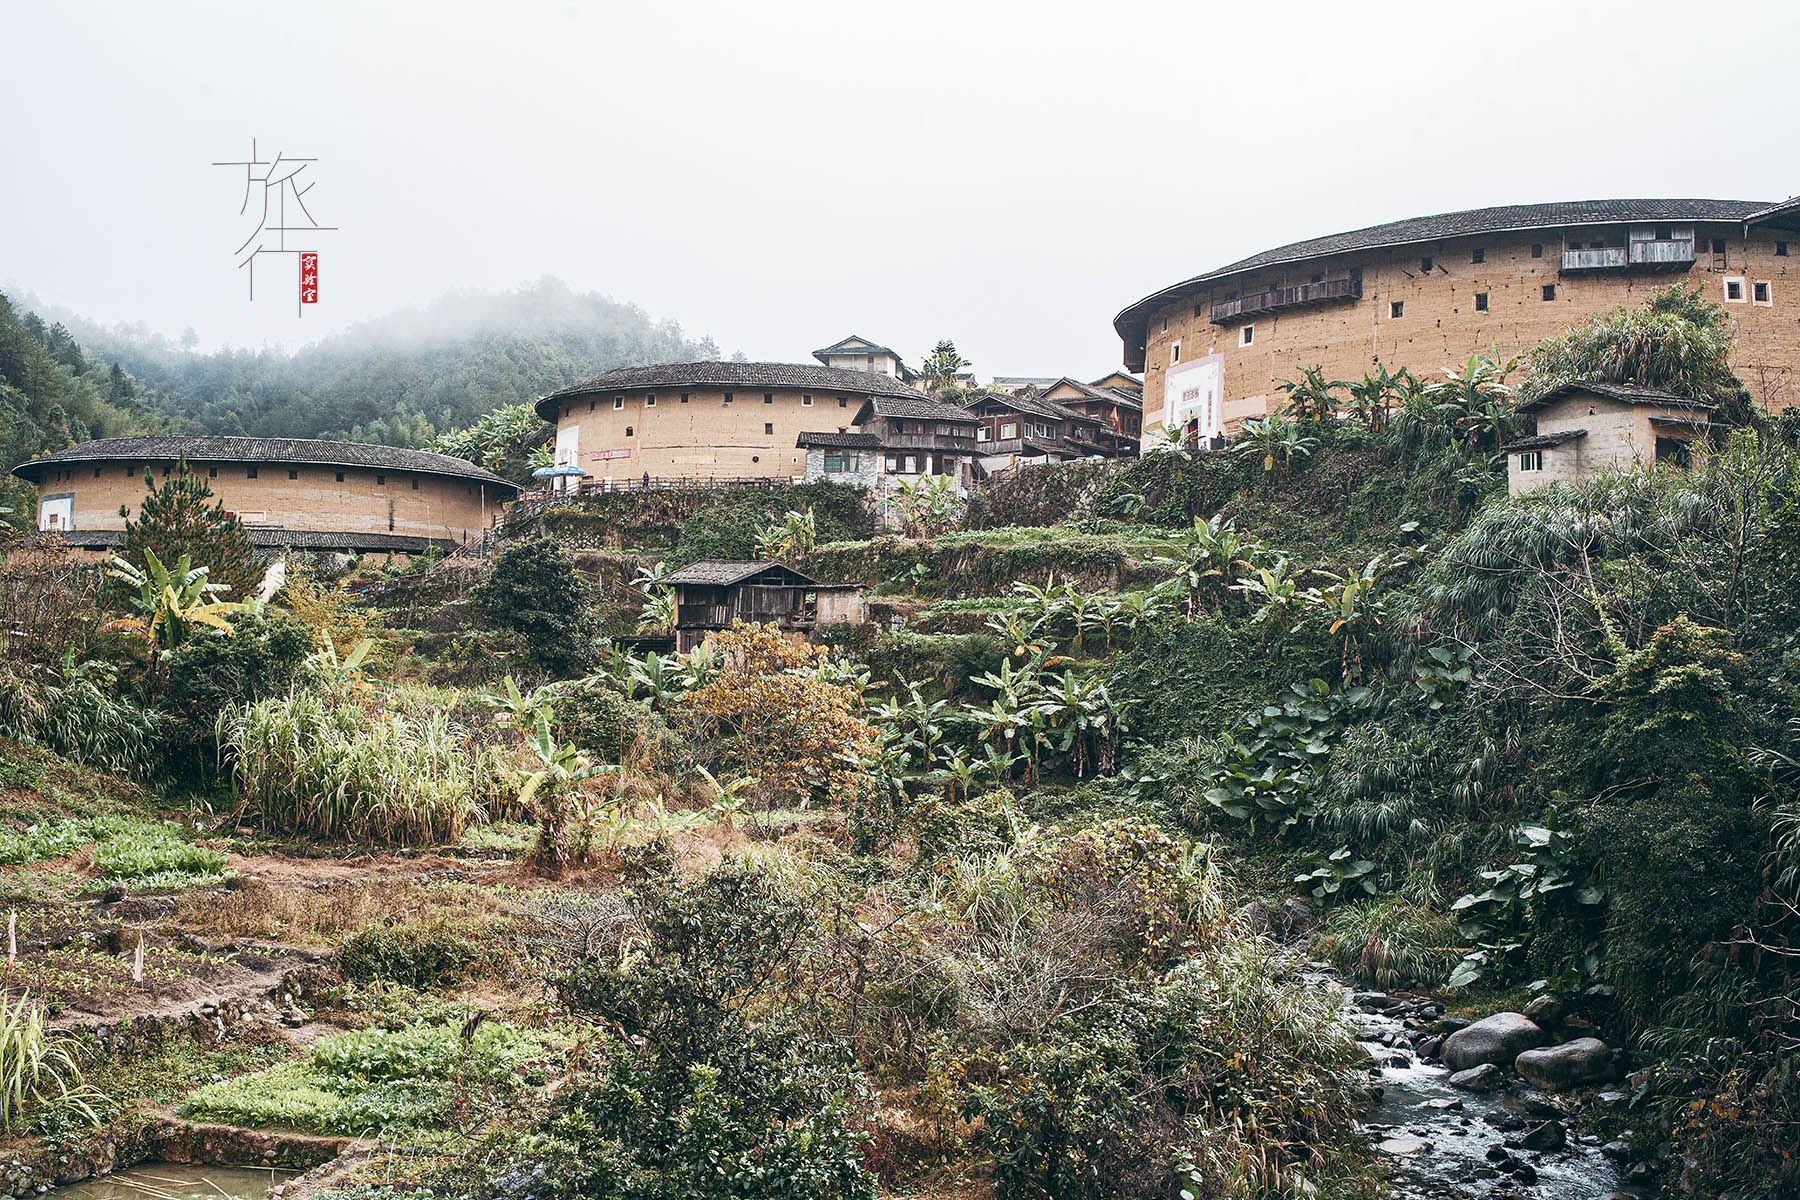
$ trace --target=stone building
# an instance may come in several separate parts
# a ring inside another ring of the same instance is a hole
[[[1703,199],[1610,200],[1504,206],[1409,219],[1270,249],[1164,288],[1127,307],[1115,319],[1127,369],[1145,372],[1145,440],[1160,443],[1164,431],[1194,423],[1201,437],[1237,431],[1245,419],[1266,414],[1282,401],[1277,382],[1320,364],[1328,378],[1356,380],[1379,363],[1427,378],[1479,351],[1513,355],[1617,305],[1637,305],[1653,290],[1676,281],[1691,281],[1730,312],[1737,328],[1734,368],[1761,404],[1776,411],[1800,400],[1800,207],[1800,198],[1782,203]]]
[[[886,493],[930,475],[948,478],[960,492],[974,483],[980,420],[967,409],[938,402],[914,391],[904,395],[871,396],[848,424],[832,430],[802,432],[796,439],[796,448],[805,453],[805,482],[838,482]]]
[[[1501,447],[1508,457],[1509,494],[1516,495],[1561,481],[1578,481],[1605,467],[1625,467],[1656,462],[1687,466],[1691,461],[1692,444],[1706,433],[1709,410],[1705,405],[1664,391],[1630,385],[1584,382],[1560,386],[1521,406],[1520,411],[1537,415],[1537,433]]]
[[[924,398],[900,379],[884,372],[790,363],[708,361],[612,370],[540,400],[535,407],[541,416],[555,423],[555,460],[558,466],[582,468],[587,478],[559,481],[559,486],[620,487],[716,482],[790,482],[805,478],[806,466],[796,439],[801,433],[830,432],[849,427],[870,399],[878,397]]]
[[[60,533],[73,547],[105,553],[118,544],[128,515],[135,515],[146,494],[145,472],[159,480],[170,476],[184,459],[190,472],[203,477],[225,507],[240,516],[254,545],[342,551],[416,553],[432,546],[449,549],[482,537],[520,488],[460,458],[379,445],[306,439],[196,436],[142,436],[93,440],[19,464],[11,472],[38,487],[38,529]]]

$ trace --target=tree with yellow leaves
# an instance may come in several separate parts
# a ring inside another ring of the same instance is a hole
[[[823,648],[788,639],[774,626],[739,623],[713,637],[720,668],[710,681],[679,700],[673,714],[698,752],[726,774],[756,778],[762,802],[804,804],[817,800],[847,806],[853,803],[877,740],[854,690],[820,680],[816,667],[828,652]]]

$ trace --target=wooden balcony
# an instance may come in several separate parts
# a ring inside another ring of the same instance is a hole
[[[1626,246],[1591,247],[1576,249],[1566,249],[1562,252],[1561,271],[1567,273],[1615,270],[1660,271],[1687,271],[1695,263],[1695,243],[1693,238],[1641,238],[1634,236]]]
[[[1212,305],[1210,323],[1222,325],[1250,319],[1261,314],[1330,303],[1359,300],[1362,295],[1361,279],[1340,279],[1270,289]]]
[[[1575,272],[1622,269],[1628,265],[1628,254],[1625,246],[1613,247],[1594,247],[1578,249],[1565,249],[1562,253],[1561,271],[1565,273]]]
[[[881,435],[881,445],[884,450],[907,449],[917,449],[966,454],[978,452],[979,448],[972,429],[966,436],[934,434],[899,434],[888,432]]]

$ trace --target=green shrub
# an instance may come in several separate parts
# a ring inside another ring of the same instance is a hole
[[[854,1111],[865,1103],[863,1083],[850,1058],[815,1030],[802,1031],[785,1015],[799,999],[799,978],[790,970],[812,921],[796,898],[765,871],[725,868],[692,883],[666,877],[646,887],[636,901],[644,944],[632,959],[581,961],[558,980],[563,996],[578,1012],[616,1022],[632,1040],[588,1046],[550,1116],[527,1138],[513,1170],[533,1171],[542,1200],[643,1200],[692,1195],[799,1200],[874,1200],[875,1180],[862,1166]],[[480,1195],[507,1195],[505,1171]]]
[[[170,722],[159,710],[143,707],[123,696],[117,670],[107,663],[93,660],[76,663],[70,658],[58,672],[25,664],[0,663],[0,736],[45,747],[70,760],[141,780],[159,770],[164,760],[163,742]]]
[[[493,626],[520,634],[526,654],[538,665],[558,677],[576,673],[595,662],[595,640],[599,629],[588,588],[561,545],[547,538],[508,543],[497,558],[489,577],[471,593]]]
[[[321,1135],[358,1136],[432,1128],[453,1120],[478,1120],[490,1112],[456,1114],[452,1108],[466,1093],[477,1092],[486,1106],[516,1091],[527,1081],[523,1072],[544,1055],[544,1039],[506,1024],[485,1021],[466,1039],[457,1025],[412,1024],[397,1030],[373,1029],[342,1034],[316,1042],[302,1060],[197,1089],[179,1109],[186,1117],[241,1126],[289,1128]]]
[[[629,699],[605,679],[589,678],[583,680],[550,685],[545,692],[555,700],[553,729],[558,741],[574,744],[597,762],[625,764],[648,772],[670,773],[677,770],[686,754],[680,736],[645,704]]]
[[[1315,945],[1315,952],[1335,966],[1344,977],[1363,986],[1381,989],[1441,987],[1458,960],[1456,923],[1448,917],[1413,904],[1398,896],[1333,909]]]
[[[391,980],[423,991],[453,986],[476,974],[504,974],[518,965],[512,948],[518,932],[502,920],[454,921],[438,920],[364,928],[348,937],[337,954],[337,968],[347,979],[366,984]]]

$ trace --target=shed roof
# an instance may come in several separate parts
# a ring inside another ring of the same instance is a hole
[[[517,493],[521,487],[460,458],[423,451],[366,443],[309,439],[221,436],[132,436],[91,440],[17,465],[11,473],[29,479],[46,466],[74,463],[111,462],[167,462],[184,458],[191,463],[277,463],[287,465],[350,466],[440,476],[487,484]]]
[[[1536,412],[1556,401],[1581,393],[1590,393],[1633,405],[1686,408],[1708,410],[1710,406],[1702,402],[1663,390],[1632,384],[1619,384],[1602,381],[1574,381],[1557,386],[1521,404],[1518,410],[1522,412]]]
[[[743,581],[761,573],[772,571],[792,576],[796,583],[816,586],[819,582],[784,564],[764,561],[732,560],[701,560],[663,576],[659,582],[672,586],[685,584],[719,586],[729,586]]]
[[[1115,388],[1102,387],[1069,377],[1065,377],[1054,382],[1045,392],[1066,385],[1073,388],[1085,398],[1103,403],[1119,405],[1132,410],[1141,410],[1142,404],[1141,391],[1134,393]]]
[[[1516,440],[1501,447],[1501,452],[1512,452],[1551,448],[1579,438],[1585,437],[1588,432],[1584,429],[1575,429],[1548,434],[1540,434]]]
[[[880,446],[879,438],[873,433],[851,432],[809,432],[801,432],[797,437],[796,447],[806,449],[814,448],[825,449],[874,449]]]
[[[858,335],[852,334],[829,346],[813,351],[813,356],[823,363],[829,354],[839,353],[886,354],[900,361],[901,357],[898,352]]]

